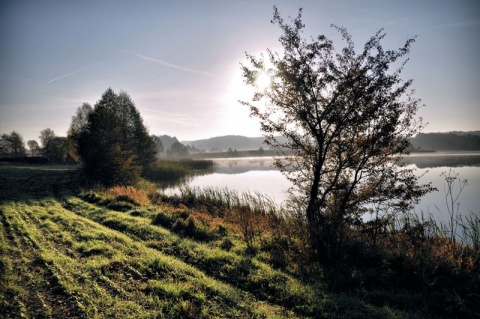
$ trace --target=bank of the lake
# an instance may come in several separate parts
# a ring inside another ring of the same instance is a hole
[[[472,212],[480,218],[480,168],[480,152],[434,152],[432,153],[414,153],[404,159],[404,165],[416,169],[416,175],[420,177],[420,183],[430,183],[439,190],[426,195],[414,209],[418,214],[431,215],[439,221],[444,221],[449,218],[445,200],[445,179],[441,174],[453,170],[462,180],[467,179],[468,183],[459,197],[459,210],[465,214]],[[258,192],[266,195],[279,204],[283,203],[288,197],[287,189],[292,185],[273,165],[274,161],[273,157],[246,157],[242,158],[214,158],[215,165],[212,171],[205,174],[200,174],[187,179],[185,184],[191,187],[201,187],[226,188],[240,193],[247,192],[253,193]],[[166,189],[167,193],[175,191],[175,186]],[[458,190],[456,183],[454,191]]]
[[[0,313],[7,318],[304,318],[406,318],[447,317],[475,318],[478,303],[479,263],[471,249],[452,245],[442,237],[421,237],[415,224],[405,232],[387,234],[373,245],[368,233],[356,232],[356,239],[344,248],[334,264],[321,264],[312,259],[304,240],[305,228],[291,218],[250,210],[244,206],[228,207],[223,204],[160,195],[152,182],[144,181],[129,187],[90,188],[80,185],[80,173],[75,166],[0,165]]]

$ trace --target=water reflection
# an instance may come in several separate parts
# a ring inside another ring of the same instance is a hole
[[[420,183],[430,183],[440,191],[427,194],[416,207],[415,211],[435,215],[435,218],[445,219],[445,208],[444,178],[440,176],[442,172],[447,171],[452,167],[458,173],[462,179],[468,179],[468,185],[463,192],[460,198],[460,208],[462,212],[467,213],[472,212],[480,214],[480,161],[480,153],[436,153],[432,154],[413,154],[403,160],[404,164],[418,167],[416,174],[421,177]],[[193,187],[211,187],[226,188],[240,192],[259,192],[272,198],[279,204],[288,199],[286,191],[292,184],[273,166],[274,162],[273,158],[247,158],[215,159],[216,165],[211,173],[201,174],[189,177],[179,181],[169,182],[163,186],[168,188],[168,192],[175,192],[175,188],[182,184],[186,184]]]
[[[480,167],[480,153],[476,152],[456,153],[446,153],[441,152],[437,153],[414,153],[402,159],[402,161],[405,165],[409,165],[413,164],[420,168],[452,167],[465,167],[467,166]]]
[[[278,170],[273,165],[275,160],[271,157],[248,157],[246,158],[235,158],[215,159],[215,173],[224,174],[240,174],[245,173],[251,171],[265,171]]]
[[[448,152],[436,152],[434,153],[414,153],[401,159],[404,165],[411,165],[413,164],[418,168],[455,167],[468,167],[466,166],[480,167],[480,152],[466,152],[462,153]],[[274,165],[274,159],[271,157],[250,157],[248,158],[232,158],[214,159],[216,165],[214,171],[215,173],[226,174],[242,174],[253,170],[258,171],[278,170]]]

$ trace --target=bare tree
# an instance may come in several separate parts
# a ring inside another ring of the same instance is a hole
[[[408,139],[423,128],[421,118],[415,117],[421,101],[413,97],[412,80],[403,81],[400,76],[406,62],[399,61],[407,56],[414,39],[408,39],[404,45],[396,50],[384,50],[380,42],[386,35],[382,29],[367,41],[360,53],[356,53],[351,36],[344,27],[333,26],[341,35],[346,46],[337,52],[332,41],[323,35],[307,40],[301,37],[304,27],[301,10],[291,24],[285,23],[275,7],[272,23],[279,25],[283,33],[279,39],[283,49],[282,54],[268,50],[267,57],[247,55],[249,63],[242,66],[245,82],[255,88],[255,93],[251,102],[241,102],[250,108],[251,115],[260,119],[267,144],[286,150],[284,159],[277,159],[276,164],[293,184],[297,197],[304,206],[311,245],[320,259],[330,259],[336,256],[348,230],[362,222],[362,216],[374,206],[377,211],[404,212],[413,207],[420,197],[431,189],[429,185],[419,185],[413,171],[397,166],[399,156],[408,152]],[[255,82],[262,73],[270,77],[270,86],[260,89]],[[286,137],[286,141],[277,137]]]

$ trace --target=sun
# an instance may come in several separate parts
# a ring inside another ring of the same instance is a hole
[[[241,68],[236,63],[231,72],[229,80],[226,83],[224,93],[221,98],[221,102],[224,107],[224,113],[222,116],[224,119],[223,124],[226,130],[236,134],[253,135],[255,131],[257,135],[261,134],[259,130],[259,124],[257,120],[250,117],[250,111],[248,107],[239,103],[239,101],[248,102],[252,102],[255,91],[262,91],[271,85],[271,79],[267,73],[261,72],[258,76],[254,87],[246,84],[243,77]],[[247,60],[243,62],[247,65]]]
[[[256,85],[259,90],[262,91],[268,88],[271,84],[271,79],[269,75],[265,72],[261,72],[258,76],[256,80]]]
[[[271,86],[272,82],[271,76],[265,71],[260,71],[255,82],[255,87],[250,86],[245,83],[241,69],[240,69],[236,63],[236,67],[232,70],[231,74],[230,79],[226,87],[225,94],[223,95],[223,99],[224,103],[229,103],[241,101],[251,101],[256,90],[257,91],[263,91]],[[266,64],[268,70],[271,68],[269,61],[265,59],[264,63]],[[250,63],[245,59],[241,64],[247,65]]]

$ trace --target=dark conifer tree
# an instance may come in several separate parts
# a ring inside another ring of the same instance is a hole
[[[124,92],[117,95],[110,87],[95,105],[93,111],[89,114],[88,119],[78,135],[78,153],[82,161],[84,170],[88,179],[92,182],[107,185],[125,185],[135,183],[140,177],[143,172],[147,172],[154,162],[156,157],[156,146],[154,140],[149,134],[138,111],[130,97]]]

